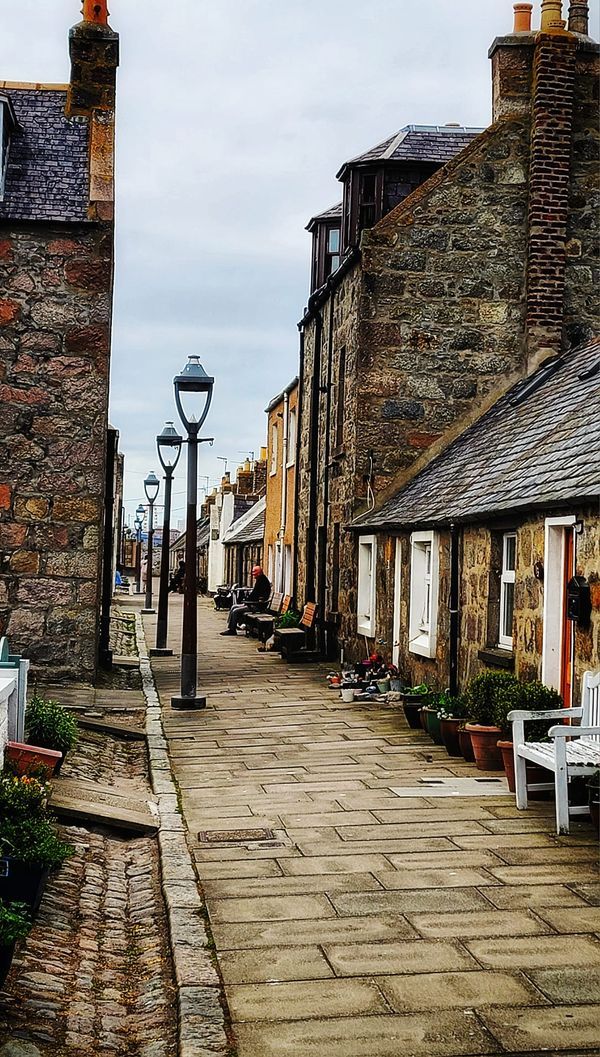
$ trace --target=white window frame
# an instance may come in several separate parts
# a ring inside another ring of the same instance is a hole
[[[278,468],[279,448],[279,432],[278,423],[273,423],[271,433],[271,451],[270,476],[275,476]]]
[[[437,637],[439,582],[439,537],[437,531],[415,531],[411,535],[409,646],[409,652],[432,659],[436,655]],[[430,556],[428,569],[427,564],[428,552]]]
[[[565,530],[573,529],[577,519],[575,515],[553,517],[545,519],[544,589],[543,622],[542,665],[541,679],[543,683],[557,690],[561,689],[564,600]]]
[[[513,650],[513,635],[508,636],[503,634],[504,620],[504,615],[506,600],[506,588],[507,584],[515,585],[516,579],[516,564],[517,532],[509,532],[502,535],[502,565],[500,583],[499,631],[498,636],[498,647],[504,649]],[[511,570],[507,568],[507,553],[508,547],[506,542],[510,539],[514,539],[515,543],[515,569]],[[514,617],[514,591],[513,593],[513,619]]]
[[[373,638],[375,631],[376,579],[376,535],[360,536],[358,542],[358,576],[357,609],[357,634]]]
[[[287,461],[286,465],[288,468],[295,465],[297,436],[297,411],[295,407],[289,409],[288,418],[288,438]]]
[[[393,640],[392,664],[399,666],[401,623],[401,602],[402,580],[402,540],[398,538],[395,545],[395,566],[394,589]]]

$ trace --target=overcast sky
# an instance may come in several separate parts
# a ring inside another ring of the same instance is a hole
[[[487,52],[492,39],[512,28],[512,2],[506,0],[221,0],[111,0],[111,25],[121,36],[121,64],[118,83],[117,258],[112,369],[111,420],[119,428],[126,459],[126,498],[131,512],[143,496],[143,476],[158,465],[153,438],[173,416],[172,379],[193,352],[216,378],[213,407],[204,430],[216,443],[201,449],[200,472],[215,483],[228,457],[230,468],[265,443],[266,403],[297,373],[298,322],[307,299],[310,243],[304,227],[310,217],[341,199],[335,175],[341,163],[410,123],[486,126],[490,119],[490,73]],[[0,79],[59,82],[69,80],[67,29],[79,19],[80,0],[1,0]],[[175,520],[184,516],[184,466],[175,483]],[[537,0],[533,25],[540,25]]]

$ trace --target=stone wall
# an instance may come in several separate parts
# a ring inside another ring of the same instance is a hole
[[[51,664],[59,678],[91,679],[95,674],[99,598],[109,365],[113,242],[111,224],[94,224],[87,227],[15,224],[0,229],[0,273],[3,295],[0,304],[0,464],[2,468],[0,491],[0,632],[8,634],[12,650],[31,658],[34,664]]]

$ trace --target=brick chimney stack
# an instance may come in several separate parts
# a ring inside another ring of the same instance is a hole
[[[493,93],[492,114],[494,122],[503,118],[529,113],[531,104],[533,59],[535,34],[531,32],[531,20],[533,5],[529,3],[516,3],[514,7],[514,28],[512,33],[496,38],[488,54],[492,63],[492,89]]]

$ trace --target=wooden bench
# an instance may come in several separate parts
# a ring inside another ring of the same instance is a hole
[[[287,613],[290,608],[292,599],[290,595],[283,595],[281,603],[278,612],[274,611],[274,605],[269,613],[257,614],[252,626],[252,630],[255,631],[260,642],[264,643],[270,638],[273,633],[277,618]]]
[[[261,619],[272,620],[280,613],[283,602],[284,595],[280,592],[272,592],[264,610],[251,612],[245,615],[244,621],[246,628],[246,635],[254,635],[257,631],[258,623]]]
[[[313,636],[317,610],[316,603],[306,603],[298,627],[274,629],[275,648],[280,650],[283,658],[288,659],[294,657],[300,659],[309,652],[307,648]]]
[[[557,834],[565,834],[569,832],[570,815],[587,813],[587,806],[569,805],[568,784],[570,779],[577,776],[590,776],[600,765],[600,673],[586,672],[583,677],[582,700],[581,707],[536,712],[516,711],[509,713],[508,718],[513,724],[513,745],[515,772],[516,806],[523,811],[528,805],[526,766],[527,761],[553,772],[554,776]],[[580,726],[563,723],[549,729],[550,742],[526,742],[525,737],[525,722],[541,719],[580,720]]]

